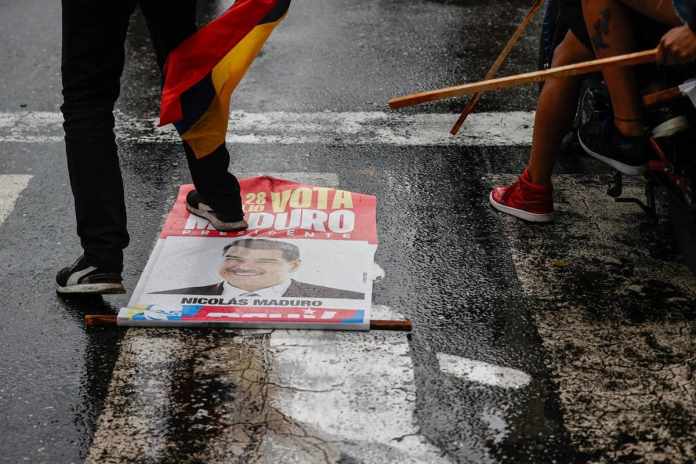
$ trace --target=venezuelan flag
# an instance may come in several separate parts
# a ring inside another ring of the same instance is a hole
[[[285,16],[291,0],[237,0],[225,13],[189,37],[170,53],[164,67],[164,84],[161,97],[160,126],[173,123],[184,141],[190,145],[196,157],[201,158],[211,153],[224,142],[229,118],[229,104],[232,93],[274,29]]]

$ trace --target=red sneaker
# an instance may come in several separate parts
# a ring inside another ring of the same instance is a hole
[[[527,221],[534,222],[551,222],[553,219],[553,208],[552,187],[532,183],[527,168],[515,183],[507,187],[496,187],[490,192],[489,201],[494,208],[500,211]]]

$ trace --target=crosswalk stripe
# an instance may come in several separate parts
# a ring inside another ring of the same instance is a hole
[[[280,330],[271,333],[270,348],[278,367],[278,381],[283,386],[276,399],[279,409],[287,416],[314,429],[338,442],[336,447],[361,462],[414,462],[445,463],[450,461],[442,455],[442,451],[421,436],[415,415],[416,399],[414,368],[407,335],[403,333],[372,332],[365,334],[334,332],[330,333]],[[371,316],[376,319],[403,319],[402,315],[385,306],[374,305]]]
[[[168,412],[173,409],[170,395],[174,388],[174,379],[170,368],[161,368],[177,360],[187,348],[185,338],[179,334],[158,333],[154,331],[129,331],[120,345],[119,357],[113,371],[111,381],[111,390],[105,402],[86,462],[91,463],[105,462],[108,455],[117,462],[135,462],[146,457],[153,462],[158,462],[162,457],[162,453],[170,444],[169,437],[158,435],[153,431],[166,431],[170,418]],[[113,387],[121,387],[121,390],[114,391]]]
[[[2,224],[14,209],[17,199],[22,192],[28,185],[33,176],[29,175],[7,175],[0,175],[0,224]]]
[[[407,114],[396,112],[321,112],[308,113],[276,112],[256,113],[241,111],[232,111],[227,141],[236,144],[276,144],[281,145],[304,144],[367,145],[377,144],[403,146],[505,146],[526,145],[530,144],[534,113],[520,111],[479,113],[471,115],[457,138],[450,136],[449,130],[457,115],[449,113],[429,113]],[[59,112],[0,112],[0,142],[29,143],[54,143],[63,141],[62,116]],[[116,113],[117,137],[122,141],[149,143],[175,143],[180,140],[172,126],[157,128],[157,118],[136,118],[120,113]]]
[[[498,366],[483,362],[443,353],[438,353],[437,357],[440,368],[444,373],[473,382],[491,386],[516,389],[521,388],[529,384],[532,378],[529,375],[522,371],[510,368]]]

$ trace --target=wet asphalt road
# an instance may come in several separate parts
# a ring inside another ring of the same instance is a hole
[[[490,454],[504,461],[543,461],[566,454],[556,397],[543,369],[541,347],[525,308],[496,219],[482,200],[481,163],[489,164],[494,150],[332,146],[241,146],[233,147],[235,172],[339,172],[341,188],[378,195],[380,244],[376,261],[387,271],[385,280],[375,288],[374,303],[389,305],[413,320],[417,328],[411,339],[418,393],[418,415],[422,433],[456,458],[478,460]],[[2,228],[2,258],[8,271],[1,284],[7,310],[3,327],[3,378],[12,379],[2,390],[2,411],[8,422],[2,437],[3,459],[54,462],[79,461],[86,454],[119,348],[119,333],[107,330],[84,330],[81,318],[85,312],[110,311],[125,303],[126,297],[91,301],[58,298],[51,292],[53,273],[78,254],[61,143],[45,144],[5,144],[2,173],[28,173],[34,176]],[[234,108],[250,111],[383,111],[388,98],[414,89],[446,85],[484,73],[495,49],[521,14],[525,2],[506,2],[487,7],[481,2],[298,2],[235,96]],[[2,111],[55,111],[60,102],[58,78],[59,8],[37,1],[3,5],[3,42],[11,44],[3,61],[8,69],[0,103]],[[126,284],[133,289],[178,184],[189,181],[177,145],[122,144],[121,149],[132,240],[126,259]],[[128,61],[118,110],[136,117],[156,115],[159,79],[143,22],[135,17],[128,44]],[[434,353],[443,352],[520,369],[532,375],[533,384],[521,393],[474,386],[439,373]],[[533,107],[532,88],[486,99],[481,109],[491,111],[527,110]],[[509,433],[500,441],[480,418],[487,411],[502,415]],[[516,56],[509,71],[525,69],[532,61],[534,41],[529,41]],[[202,19],[213,15],[223,6],[201,1]],[[409,111],[448,111],[458,106],[449,103]],[[504,162],[512,147],[493,157]],[[26,18],[21,26],[13,18]]]
[[[527,146],[409,146],[324,144],[248,145],[232,146],[233,172],[301,172],[337,174],[340,188],[377,195],[380,244],[376,259],[387,275],[374,289],[374,304],[387,305],[414,321],[415,329],[409,340],[416,384],[416,417],[420,434],[454,462],[569,462],[581,456],[569,443],[560,412],[558,392],[544,365],[544,350],[528,307],[499,218],[491,212],[484,197],[489,187],[487,175],[520,171]],[[83,314],[114,311],[127,302],[127,296],[88,300],[57,297],[52,290],[55,271],[79,255],[62,143],[1,142],[0,174],[29,175],[31,179],[0,228],[0,260],[5,271],[0,281],[3,308],[0,329],[0,429],[0,459],[4,462],[80,462],[88,455],[124,333],[120,331],[84,328]],[[274,35],[234,97],[233,108],[253,112],[385,111],[388,98],[415,90],[449,85],[481,76],[526,8],[527,1],[345,0],[296,0],[285,23]],[[1,113],[59,111],[60,8],[57,2],[0,0],[0,40],[4,45],[1,53],[0,108]],[[132,242],[126,253],[125,284],[133,290],[179,185],[190,182],[181,151],[174,143],[120,143]],[[127,63],[118,110],[131,118],[157,117],[159,77],[143,21],[135,15],[128,40]],[[529,386],[519,390],[483,386],[446,375],[438,367],[437,352],[522,370],[533,378]],[[486,96],[479,109],[490,112],[529,111],[534,107],[535,87]],[[520,72],[535,66],[535,28],[513,56],[505,73]],[[405,113],[453,112],[461,103],[448,102],[409,109]],[[230,2],[200,1],[200,18],[204,23]],[[603,171],[565,159],[559,173]],[[186,417],[175,416],[174,429],[186,432]],[[180,372],[175,376],[182,388],[196,384]],[[182,458],[188,451],[185,443],[176,449]]]

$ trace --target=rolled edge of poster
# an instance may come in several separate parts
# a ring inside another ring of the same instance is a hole
[[[370,330],[399,331],[412,331],[412,322],[409,320],[372,320],[370,323]],[[117,326],[117,315],[85,315],[85,327]]]

